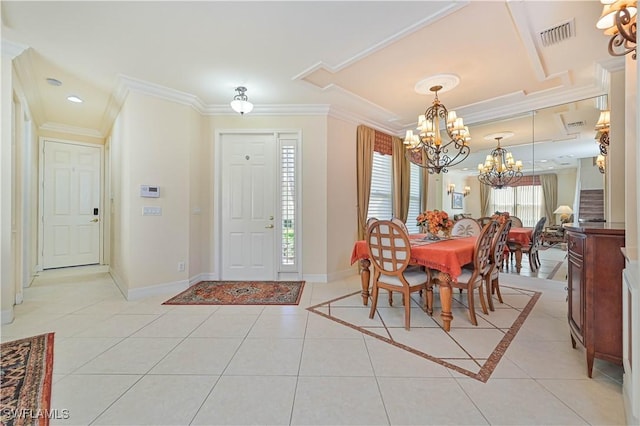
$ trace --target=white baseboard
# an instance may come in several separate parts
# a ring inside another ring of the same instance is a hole
[[[328,282],[328,276],[325,274],[305,274],[304,273],[303,278],[306,282],[317,282],[324,283]]]
[[[111,276],[114,282],[118,288],[125,299],[127,299],[127,294],[128,290],[124,282],[121,277],[117,274],[113,268],[109,268],[109,273]]]
[[[190,285],[189,281],[185,280],[175,281],[176,282],[163,283],[139,288],[129,289],[127,293],[127,300],[131,301],[133,300],[137,300],[153,296],[165,294],[174,295],[187,289]]]
[[[9,324],[13,322],[14,318],[14,314],[13,307],[12,308],[0,311],[0,320],[1,324]]]
[[[213,281],[217,280],[217,279],[214,273],[201,273],[189,279],[189,286],[191,286],[198,283],[202,281]]]
[[[330,282],[334,281],[348,278],[355,275],[358,275],[358,271],[357,268],[349,268],[349,269],[341,271],[339,271],[328,274],[328,281]]]

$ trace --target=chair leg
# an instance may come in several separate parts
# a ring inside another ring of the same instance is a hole
[[[468,303],[469,315],[471,323],[476,326],[478,325],[475,313],[473,289],[469,288],[467,292],[468,299]]]
[[[484,280],[483,282],[479,288],[479,295],[482,309],[484,314],[488,314],[487,304],[485,300],[484,289]]]
[[[373,318],[376,310],[378,297],[379,290],[377,285],[378,284],[374,283],[372,291],[372,303],[369,318]]]
[[[390,290],[388,290],[388,300],[389,306],[393,306],[393,298],[392,291]]]
[[[492,283],[492,287],[494,288],[497,295],[498,299],[500,303],[504,303],[500,292],[499,280],[497,277]]]
[[[492,290],[493,290],[491,282],[489,277],[486,282],[486,290],[488,302],[489,309],[490,311],[494,311],[495,309],[494,308],[492,294]]]
[[[411,309],[410,296],[408,292],[404,293],[403,294],[403,300],[405,300],[404,307],[405,305],[405,328],[408,332],[410,329],[410,311]]]

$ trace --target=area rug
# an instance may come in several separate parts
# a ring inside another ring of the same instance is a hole
[[[49,333],[0,344],[0,359],[2,387],[0,405],[0,416],[2,425],[48,425],[50,414],[51,382],[52,378],[54,333]]]
[[[404,310],[401,299],[395,293],[393,306],[388,306],[386,293],[379,299],[376,314],[373,319],[369,319],[370,301],[368,306],[363,305],[360,291],[352,293],[307,308],[309,311],[356,330],[430,361],[437,363],[457,372],[483,382],[488,380],[504,354],[523,324],[542,293],[510,286],[500,285],[504,303],[494,299],[495,311],[485,315],[478,309],[475,313],[478,317],[478,327],[471,325],[467,317],[466,295],[454,291],[453,304],[454,319],[449,333],[445,331],[439,313],[439,297],[434,294],[434,316],[428,316],[424,310],[423,303],[418,296],[411,296],[412,311],[410,332],[404,329]]]
[[[305,281],[204,281],[196,284],[162,304],[168,305],[298,305],[301,296]]]

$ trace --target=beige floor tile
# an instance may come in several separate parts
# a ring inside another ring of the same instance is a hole
[[[264,339],[251,339],[247,338],[242,343],[226,369],[224,374],[235,375],[297,375],[300,363],[300,359],[302,351],[303,339],[276,339],[272,338]]]
[[[370,362],[368,358],[368,353],[362,337],[355,339],[324,339],[308,340],[305,342],[299,372],[300,376],[373,376],[373,370]]]
[[[236,352],[242,341],[240,338],[196,338],[190,337],[185,339],[181,342],[156,365],[152,368],[149,374],[185,374],[208,375],[221,375]]]

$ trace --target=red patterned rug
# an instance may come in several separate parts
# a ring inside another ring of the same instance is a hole
[[[188,289],[163,303],[167,305],[298,305],[305,281],[203,281],[192,286]]]
[[[45,334],[3,343],[0,346],[0,361],[2,385],[0,405],[0,416],[2,425],[48,425],[50,414],[51,385],[53,365],[53,353],[54,333]]]

